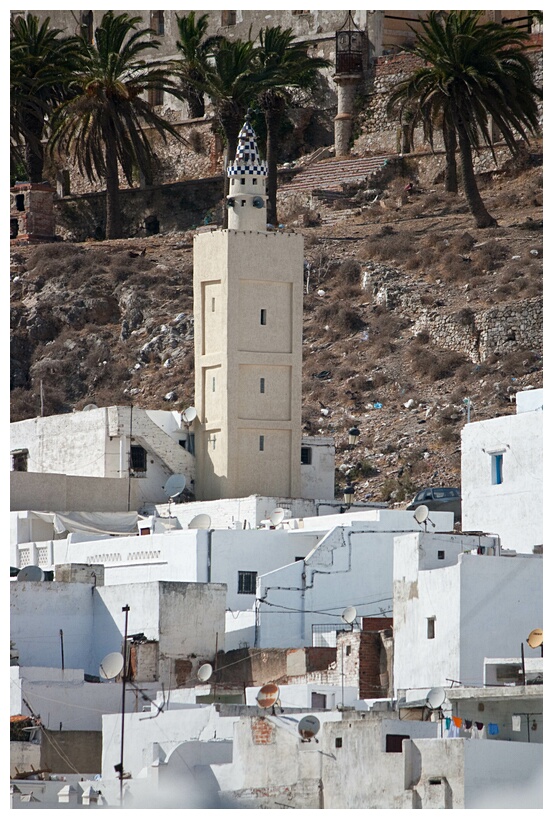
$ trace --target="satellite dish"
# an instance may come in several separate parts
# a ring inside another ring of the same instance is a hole
[[[92,403],[88,404],[83,408],[83,411],[89,411],[93,410],[98,409],[98,406],[96,404]]]
[[[350,625],[354,623],[357,616],[357,612],[355,607],[351,606],[345,609],[342,613],[341,618],[344,622]]]
[[[205,663],[199,667],[197,674],[198,679],[202,682],[207,682],[212,675],[213,671],[211,664]]]
[[[266,709],[271,708],[277,701],[279,697],[279,687],[272,682],[261,687],[256,696],[257,702],[260,708]]]
[[[164,487],[164,491],[167,496],[172,499],[181,494],[186,485],[186,479],[184,475],[180,474],[172,474],[166,482]]]
[[[44,580],[44,573],[40,567],[35,565],[28,565],[20,570],[17,576],[17,581],[40,581]]]
[[[429,511],[428,507],[425,505],[421,505],[415,510],[414,515],[415,520],[419,523],[424,523],[428,519]]]
[[[281,523],[285,515],[285,511],[281,508],[275,508],[271,513],[269,518],[272,525],[276,526]]]
[[[431,689],[428,693],[426,699],[426,706],[432,710],[436,710],[440,708],[446,699],[446,695],[444,689],[441,687],[437,687]]]
[[[527,639],[527,643],[531,648],[535,648],[539,647],[543,645],[543,629],[536,628],[530,633]]]
[[[189,424],[197,417],[197,412],[195,407],[191,406],[184,411],[182,415],[185,421]]]
[[[298,725],[298,731],[303,741],[309,741],[317,735],[320,729],[320,721],[315,715],[307,715],[301,719]]]
[[[211,519],[209,515],[205,514],[198,514],[189,522],[188,527],[190,529],[209,529],[211,525]]]
[[[124,663],[124,659],[122,654],[118,652],[113,652],[105,656],[101,662],[99,667],[100,677],[106,680],[113,679],[119,675],[123,668]]]

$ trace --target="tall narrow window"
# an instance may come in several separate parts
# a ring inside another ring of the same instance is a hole
[[[214,376],[212,379],[212,392],[215,392],[216,386],[216,380]]]
[[[264,447],[265,437],[262,435],[260,435],[259,438],[259,451],[264,451]]]
[[[267,313],[266,309],[261,309],[260,314],[260,324],[262,325],[266,325]]]
[[[163,90],[158,88],[152,88],[148,90],[148,100],[149,104],[153,107],[162,105],[164,99]]]
[[[256,594],[256,584],[257,572],[253,571],[238,571],[238,594]]]
[[[260,378],[260,393],[265,393],[265,378]]]
[[[434,617],[429,617],[431,618],[427,618],[427,639],[434,639],[435,637],[435,622],[436,618]]]
[[[236,25],[236,10],[224,10],[221,14],[221,26],[231,26]]]
[[[164,35],[164,11],[162,10],[150,11],[150,27],[156,35]]]
[[[215,298],[213,297],[211,301],[211,308],[212,312],[215,312]]]
[[[16,450],[11,453],[12,457],[12,471],[22,471],[26,472],[28,464],[28,450],[24,449]]]
[[[492,480],[492,484],[497,485],[503,483],[503,453],[493,453],[491,456]]]

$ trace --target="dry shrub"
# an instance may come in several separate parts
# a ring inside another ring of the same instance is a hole
[[[353,307],[345,303],[329,303],[320,307],[317,314],[324,325],[328,324],[333,330],[352,333],[357,332],[365,327],[365,323],[358,311]]]
[[[361,275],[361,265],[355,260],[350,258],[343,261],[339,266],[335,274],[342,280],[351,284],[359,284]]]
[[[439,268],[442,275],[445,280],[454,282],[459,281],[468,281],[475,273],[474,267],[470,260],[465,259],[457,253],[447,252],[442,257]]]
[[[449,242],[450,249],[458,253],[468,253],[476,242],[476,239],[468,232],[466,231],[461,234],[455,235]]]
[[[473,259],[475,266],[484,270],[496,270],[505,260],[509,254],[508,248],[501,242],[494,241],[474,250]]]
[[[445,379],[455,375],[459,367],[466,363],[466,358],[457,352],[445,350],[431,350],[427,347],[423,347],[419,345],[411,345],[408,352],[414,370],[418,376],[422,376],[434,381]]]
[[[395,231],[385,232],[381,231],[380,234],[371,239],[366,243],[369,256],[384,261],[393,261],[400,262],[412,258],[414,251],[415,238],[407,232]]]

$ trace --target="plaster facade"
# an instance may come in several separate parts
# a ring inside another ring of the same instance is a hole
[[[396,692],[418,689],[423,697],[430,688],[438,686],[449,687],[452,681],[466,686],[483,685],[484,658],[491,656],[514,656],[519,652],[521,643],[533,629],[541,625],[543,568],[542,557],[525,555],[509,557],[476,553],[486,548],[491,539],[462,536],[448,538],[440,535],[410,534],[396,538],[394,549],[393,610],[394,628],[394,688]]]
[[[410,511],[368,510],[363,512],[340,516],[330,516],[303,521],[310,532],[323,531],[325,535],[303,561],[284,566],[261,576],[258,582],[258,603],[256,647],[299,647],[313,644],[314,639],[323,640],[321,644],[335,645],[335,630],[345,628],[340,614],[348,606],[355,605],[359,617],[368,616],[388,616],[392,607],[392,573],[394,536],[419,527]],[[433,513],[433,519],[438,530],[450,531],[453,526],[453,513]]]
[[[504,548],[514,549],[519,553],[532,553],[535,547],[542,547],[543,541],[543,390],[534,390],[517,394],[517,414],[466,424],[463,428],[461,437],[462,453],[462,522],[464,531],[477,530],[498,533]]]
[[[224,626],[225,586],[218,584],[163,582],[133,583],[125,585],[96,587],[86,583],[36,582],[20,581],[10,584],[11,638],[19,652],[19,661],[22,667],[51,667],[53,655],[57,659],[60,648],[60,627],[63,632],[64,654],[67,665],[74,669],[83,669],[84,673],[97,677],[101,660],[109,653],[121,650],[125,625],[122,607],[129,604],[128,634],[144,633],[146,639],[159,643],[159,651],[156,675],[158,685],[162,682],[169,686],[185,673],[190,676],[204,659],[213,658],[218,648],[224,648]],[[191,663],[179,670],[179,661],[191,659]]]
[[[188,432],[179,412],[159,411],[115,406],[68,414],[35,418],[12,423],[10,427],[12,453],[25,453],[27,473],[56,473],[61,475],[118,479],[124,479],[128,494],[131,481],[130,496],[136,507],[147,502],[153,503],[166,501],[167,497],[162,488],[172,473],[183,473],[187,480],[187,487],[193,491],[195,476],[195,459],[187,449],[189,442]],[[62,500],[63,496],[49,495],[52,491],[51,484],[45,483],[44,489],[39,492],[39,504],[44,507],[48,501]],[[97,502],[102,502],[103,488],[95,485],[92,490],[98,493]],[[78,500],[79,494],[76,488],[67,501]],[[15,497],[15,505],[21,509],[21,502]]]

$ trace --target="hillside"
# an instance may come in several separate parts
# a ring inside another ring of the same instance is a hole
[[[407,178],[392,179],[382,191],[352,186],[340,197],[313,205],[298,195],[283,197],[281,218],[287,228],[302,232],[305,239],[303,418],[305,434],[335,435],[337,447],[337,495],[349,481],[355,484],[356,497],[401,503],[419,487],[431,484],[460,485],[460,429],[466,421],[465,397],[471,399],[471,421],[515,412],[514,392],[542,384],[542,341],[537,317],[542,289],[542,170],[532,156],[482,178],[484,200],[500,224],[496,229],[475,230],[463,199],[442,194],[438,185],[417,188],[407,196],[403,191]],[[183,409],[193,403],[192,233],[127,240],[12,247],[11,259],[12,421],[39,415],[48,414],[73,411],[93,402],[100,406],[132,403],[145,408]],[[358,447],[349,450],[346,431],[354,424],[361,432]],[[487,354],[493,343],[487,323],[498,322],[496,352]]]

